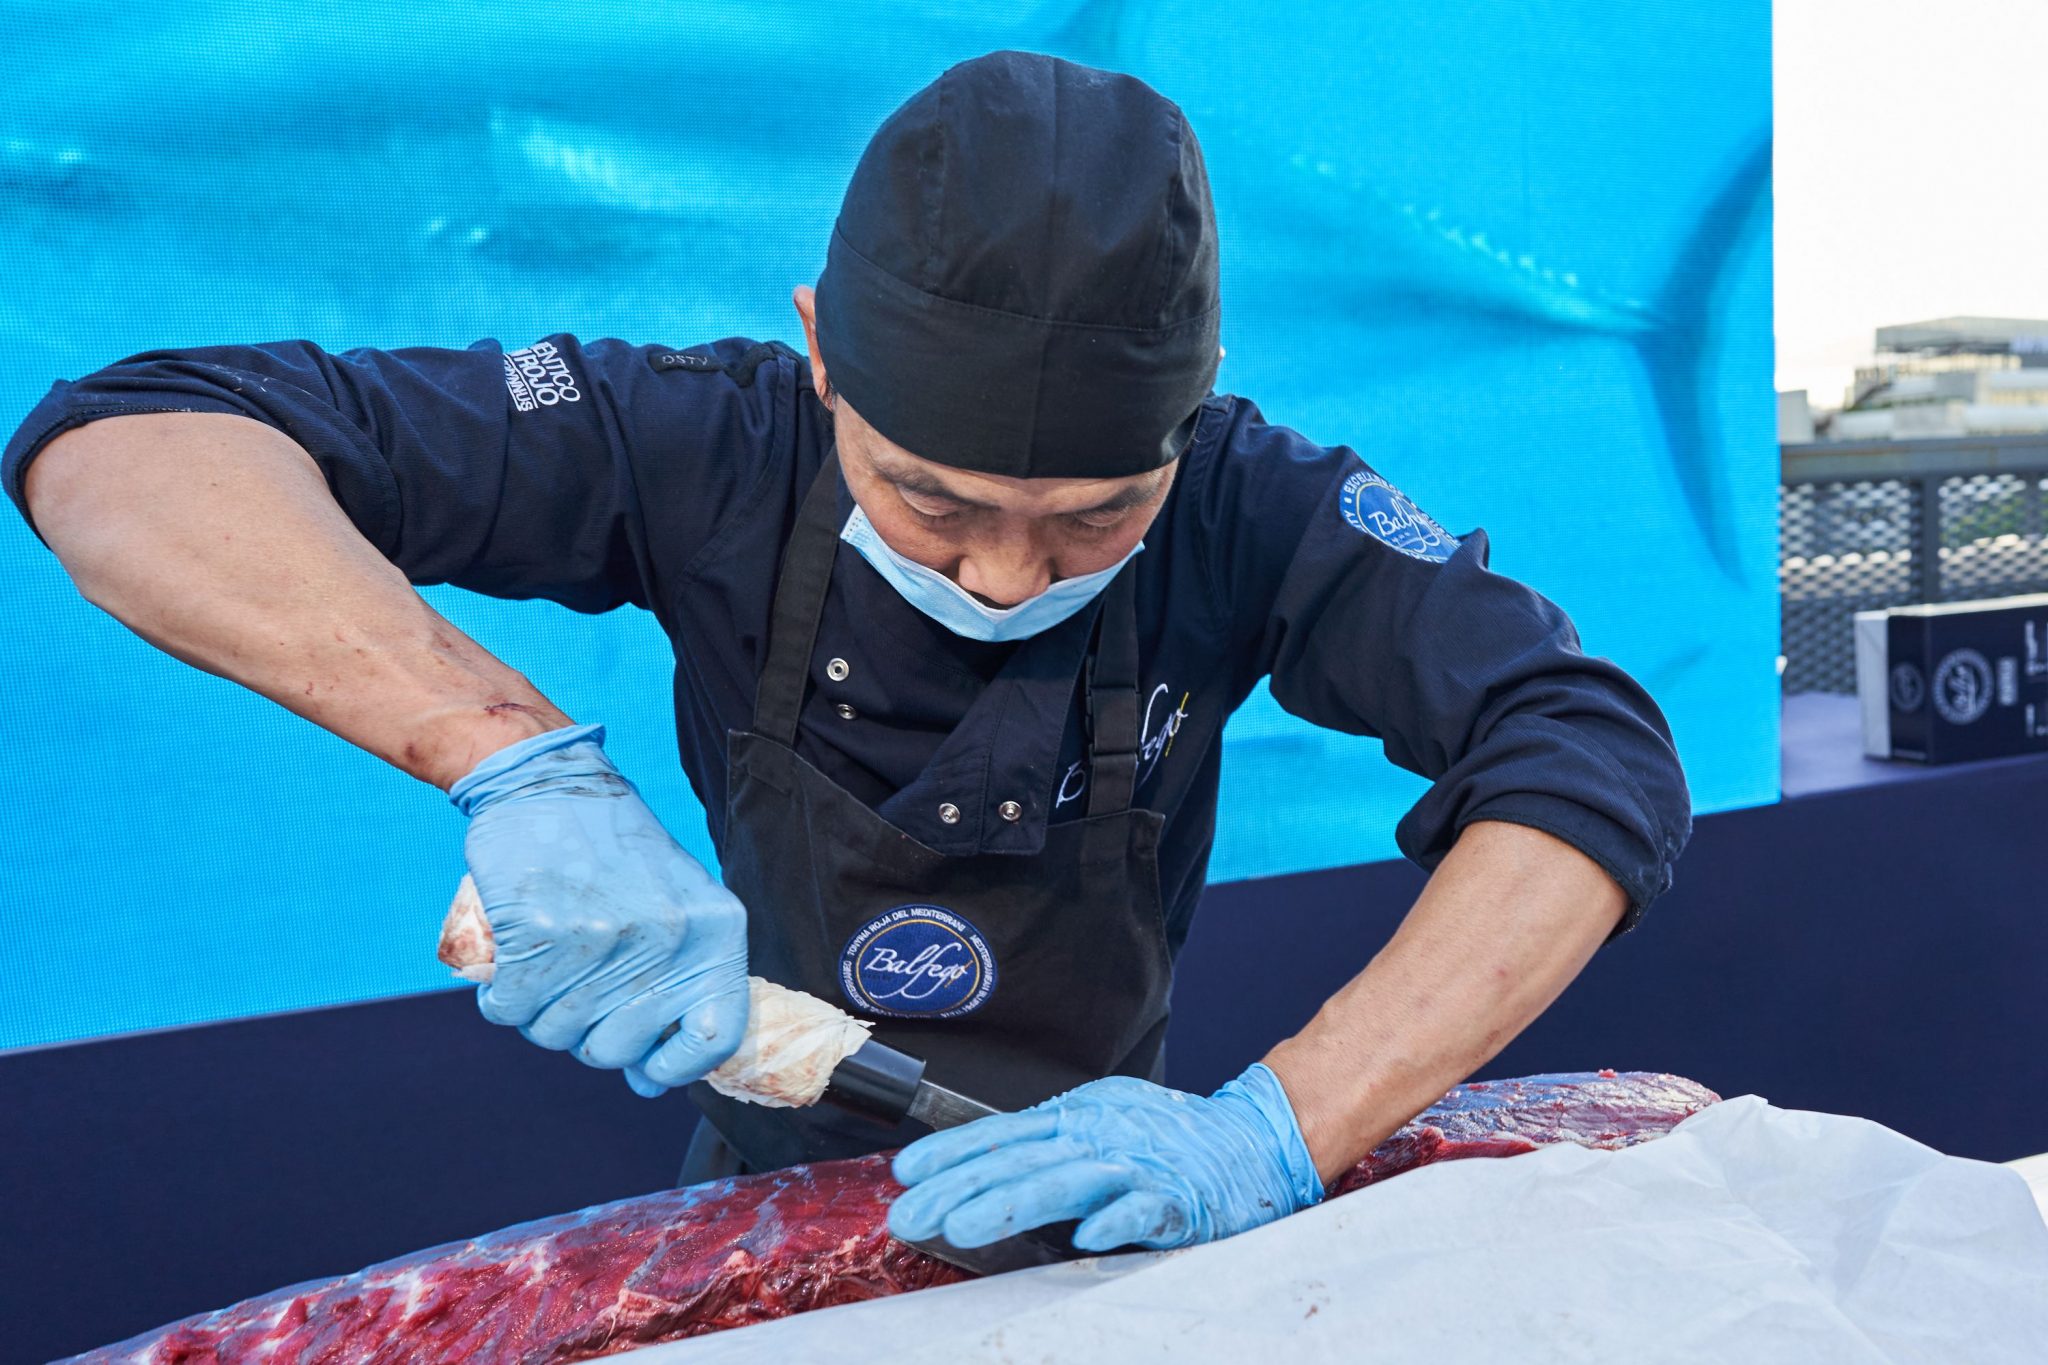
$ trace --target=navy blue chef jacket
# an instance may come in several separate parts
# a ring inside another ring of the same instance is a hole
[[[804,359],[784,346],[732,339],[684,350],[558,335],[509,355],[493,340],[466,348],[326,351],[304,341],[149,352],[50,390],[6,448],[4,486],[20,506],[25,466],[57,432],[99,417],[161,410],[241,414],[277,427],[311,453],[353,525],[416,584],[449,583],[501,598],[544,597],[586,613],[630,603],[655,613],[673,643],[680,760],[722,846],[727,731],[748,728],[780,554],[832,434]],[[1184,943],[1213,842],[1224,721],[1264,676],[1285,709],[1325,728],[1381,737],[1390,760],[1434,782],[1396,830],[1404,854],[1432,869],[1471,820],[1504,820],[1551,832],[1589,855],[1627,891],[1627,928],[1665,887],[1690,827],[1689,799],[1665,721],[1651,699],[1612,663],[1583,655],[1566,615],[1536,592],[1487,570],[1483,531],[1418,556],[1381,537],[1355,507],[1362,459],[1267,422],[1245,399],[1212,394],[1136,566],[1144,735],[1135,802],[1165,815],[1160,864],[1170,949]],[[1079,673],[1002,683],[1012,694],[974,706],[1015,646],[963,640],[921,614],[848,549],[835,565],[797,745],[800,755],[898,827],[943,854],[1038,851],[1048,824],[1084,814]]]

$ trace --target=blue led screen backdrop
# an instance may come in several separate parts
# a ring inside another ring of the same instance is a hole
[[[685,345],[732,334],[800,340],[788,290],[815,277],[844,180],[874,125],[949,63],[998,47],[1026,47],[1137,73],[1183,105],[1206,148],[1223,236],[1225,388],[1324,443],[1349,443],[1454,533],[1485,526],[1498,567],[1564,603],[1590,649],[1636,672],[1670,714],[1702,812],[1776,799],[1775,449],[1770,378],[1768,9],[1763,3],[1444,5],[1434,3],[844,4],[295,7],[203,1],[143,14],[0,2],[17,73],[0,94],[0,418],[11,430],[49,385],[145,349],[305,337],[327,347],[527,343],[551,331]],[[438,794],[260,699],[160,655],[76,596],[57,563],[10,511],[0,529],[0,694],[7,716],[0,884],[0,1048],[376,997],[446,984],[431,947],[460,865],[461,820]],[[1396,856],[1391,829],[1424,784],[1384,764],[1376,742],[1315,731],[1258,693],[1228,731],[1215,879],[1236,879]],[[694,854],[713,861],[701,815],[675,762],[666,640],[633,609],[598,618],[434,588],[428,598],[577,717],[607,721],[614,756]]]

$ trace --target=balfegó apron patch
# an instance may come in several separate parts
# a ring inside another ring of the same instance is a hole
[[[896,907],[868,922],[848,940],[840,956],[840,979],[843,992],[855,1008],[884,1015],[955,1017],[980,1009],[994,991],[997,980],[996,963],[986,938],[966,919],[935,905],[913,904]]]

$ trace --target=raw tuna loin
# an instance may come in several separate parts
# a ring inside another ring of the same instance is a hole
[[[467,1362],[476,1365],[577,1361],[803,1312],[972,1278],[887,1236],[886,1208],[900,1189],[889,1177],[885,1155],[804,1166],[625,1200],[414,1253],[344,1277],[295,1285],[74,1358],[82,1362],[386,1365]],[[1332,1193],[1341,1195],[1423,1164],[1468,1157],[1510,1156],[1558,1142],[1615,1149],[1660,1136],[1718,1097],[1690,1080],[1662,1074],[1601,1072],[1550,1075],[1461,1086],[1398,1132],[1339,1180]]]

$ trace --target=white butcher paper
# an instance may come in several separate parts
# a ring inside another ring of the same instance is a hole
[[[804,1107],[820,1100],[837,1065],[866,1042],[871,1025],[813,996],[750,975],[748,1023],[739,1050],[704,1079],[716,1092],[764,1107]],[[465,875],[445,916],[438,945],[438,958],[465,980],[483,984],[493,979],[494,940],[472,877]]]
[[[2007,1163],[2008,1168],[2015,1170],[2030,1186],[2035,1200],[2045,1220],[2048,1220],[2048,1152]]]
[[[1750,1095],[1708,1107],[1659,1140],[1612,1153],[1561,1145],[1514,1158],[1460,1160],[1418,1169],[1227,1241],[1181,1251],[1098,1258],[841,1307],[616,1356],[635,1365],[885,1356],[892,1365],[1071,1362],[1392,1362],[1418,1360],[1544,1363],[1798,1361],[1805,1365],[2001,1365],[2048,1360],[2048,1233],[2019,1174],[1999,1166],[1946,1156],[1867,1120],[1775,1108]]]

